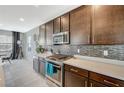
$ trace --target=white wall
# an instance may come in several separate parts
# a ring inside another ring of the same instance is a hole
[[[36,46],[34,39],[34,34],[40,35],[39,34],[39,27],[38,27],[36,28],[35,28],[28,32],[24,33],[20,33],[20,39],[22,42],[22,50],[24,55],[24,59],[25,58],[31,61],[33,60],[33,56],[36,55],[36,50],[35,52]],[[0,35],[3,35],[12,36],[12,32],[6,31],[1,31],[0,29]],[[31,37],[31,51],[28,51],[28,37]],[[1,45],[0,47],[2,48]]]
[[[36,44],[34,40],[34,34],[37,34],[38,36],[39,32],[39,27],[38,27],[36,28],[35,28],[30,31],[25,33],[24,36],[23,40],[24,46],[23,44],[24,48],[24,54],[25,58],[29,60],[30,61],[34,60],[33,59],[33,56],[36,55],[36,50],[35,52],[36,46]],[[28,48],[29,44],[27,43],[29,43],[28,40],[29,37],[31,37],[31,51],[28,50]]]

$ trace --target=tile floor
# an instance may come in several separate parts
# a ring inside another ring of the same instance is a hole
[[[7,63],[2,65],[4,74],[5,83],[5,87],[48,87],[48,83],[47,85],[45,78],[42,76],[36,73],[33,69],[33,63],[25,60],[15,60],[11,62],[13,63],[11,64],[10,65],[7,61]]]

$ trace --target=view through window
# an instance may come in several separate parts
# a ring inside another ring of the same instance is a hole
[[[7,53],[12,51],[12,32],[2,31],[0,31],[0,54],[7,54]]]

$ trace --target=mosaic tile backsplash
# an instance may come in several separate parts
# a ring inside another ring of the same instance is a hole
[[[46,46],[45,48],[49,49],[47,50],[53,49],[54,52],[58,52],[58,50],[61,54],[70,55],[78,54],[78,53],[77,50],[80,49],[80,53],[79,54],[85,56],[99,57],[104,58],[113,59],[120,60],[124,61],[124,45],[77,45],[79,46],[75,45],[55,45],[53,46]],[[104,56],[103,52],[105,51],[103,50],[108,50],[108,56]]]

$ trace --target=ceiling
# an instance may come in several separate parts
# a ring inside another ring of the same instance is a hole
[[[50,20],[67,12],[75,8],[79,7],[79,5],[6,5],[2,6],[1,4],[0,9],[0,30],[16,31],[19,32],[26,32],[46,22]]]

